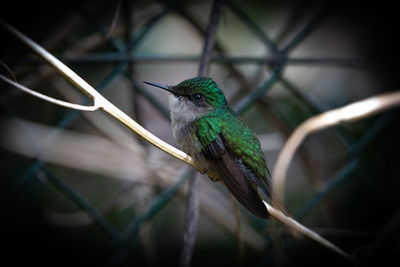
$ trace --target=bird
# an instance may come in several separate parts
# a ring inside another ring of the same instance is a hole
[[[205,171],[211,180],[221,182],[242,205],[253,214],[261,218],[268,218],[269,214],[257,190],[259,187],[267,198],[271,198],[271,176],[267,166],[265,156],[261,149],[261,145],[255,134],[234,112],[228,105],[225,95],[212,78],[204,77],[195,77],[181,82],[176,85],[169,85],[147,81],[142,82],[170,92],[169,104],[172,132],[175,141],[180,149],[194,158]]]

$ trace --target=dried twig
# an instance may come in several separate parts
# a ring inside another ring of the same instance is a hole
[[[51,103],[65,107],[77,110],[86,111],[94,111],[98,109],[99,107],[98,103],[91,106],[88,106],[76,104],[56,99],[40,93],[33,90],[13,81],[4,76],[4,75],[0,74],[0,78],[8,83],[21,90],[36,97]]]
[[[397,106],[400,106],[400,91],[396,91],[375,96],[347,105],[343,107],[328,111],[310,118],[299,125],[293,134],[289,138],[278,157],[273,174],[273,191],[276,198],[276,202],[281,203],[284,201],[285,177],[290,163],[297,149],[307,136],[314,132],[333,126],[356,121],[363,119]]]
[[[29,47],[38,55],[54,68],[70,82],[81,91],[93,99],[96,109],[92,110],[102,109],[109,114],[121,122],[146,140],[153,145],[194,167],[199,170],[202,171],[196,164],[196,162],[188,155],[182,151],[172,146],[158,138],[149,132],[123,112],[105,98],[84,80],[64,64],[43,48],[11,26],[0,20],[0,24],[8,30]],[[54,99],[52,102],[56,104],[60,104],[58,100]],[[10,79],[2,79],[7,82]],[[37,95],[34,95],[43,99],[45,99]]]
[[[80,90],[93,99],[94,103],[90,110],[102,109],[152,144],[162,150],[192,166],[201,171],[203,170],[196,163],[192,157],[159,139],[153,135],[111,103],[80,77],[60,61],[40,46],[11,26],[0,20],[0,24],[8,30],[28,46],[37,54]],[[350,259],[348,255],[320,236],[302,225],[265,202],[266,207],[271,215],[292,229],[300,232],[324,245],[343,256]],[[309,129],[302,133],[295,143],[292,141],[286,145],[294,148],[291,155],[297,147],[308,133],[322,128],[312,127],[310,132],[309,124],[314,125],[311,122],[302,128]],[[393,93],[385,97],[393,97],[397,100],[392,100],[385,98],[385,101],[392,103],[390,106],[388,104],[383,108],[386,109],[399,104],[399,93]],[[333,119],[335,116],[325,116],[324,119],[327,123],[326,125],[333,125],[343,121],[351,121],[352,118],[343,119],[338,121]],[[74,104],[62,101],[64,106],[72,108],[82,108],[83,106]],[[359,114],[357,118],[371,115],[377,112],[374,107],[366,114]],[[47,100],[41,93],[33,93],[30,89],[26,91],[42,99]],[[354,112],[357,108],[350,105],[347,111]],[[282,154],[281,152],[279,164],[277,170],[281,169]],[[7,82],[12,81],[0,75],[0,78]],[[60,104],[59,100],[54,99],[50,101],[56,104]],[[286,166],[283,173],[285,173],[289,160],[282,166]],[[204,51],[212,51],[205,48]],[[285,147],[283,151],[287,153]],[[220,4],[220,1],[214,2]],[[276,176],[276,172],[274,172],[274,177]],[[21,88],[21,86],[16,87]]]
[[[337,253],[350,261],[354,261],[354,259],[349,255],[345,252],[315,232],[301,224],[292,218],[288,216],[287,216],[277,209],[274,208],[267,203],[268,202],[263,201],[268,211],[271,215],[272,216],[277,219],[282,223],[286,225],[289,229],[294,230],[301,233],[306,236],[314,240]]]

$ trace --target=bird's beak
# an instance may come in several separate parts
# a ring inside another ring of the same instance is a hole
[[[163,89],[172,93],[175,94],[175,93],[171,87],[167,85],[153,82],[145,81],[142,82],[145,83],[149,85],[150,85]]]

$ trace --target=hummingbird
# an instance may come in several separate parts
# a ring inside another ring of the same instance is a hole
[[[169,105],[173,137],[180,148],[195,159],[205,171],[211,180],[223,183],[237,200],[247,209],[255,215],[262,218],[268,218],[269,214],[257,191],[257,187],[261,189],[268,198],[270,198],[270,173],[267,167],[265,158],[259,141],[253,132],[230,108],[223,92],[211,78],[197,77],[185,80],[176,85],[171,86],[154,82],[144,81],[142,82],[165,90],[171,93],[169,97]]]

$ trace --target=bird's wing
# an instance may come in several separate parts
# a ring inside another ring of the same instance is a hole
[[[232,194],[243,206],[256,215],[263,218],[270,217],[256,190],[252,183],[248,179],[244,170],[240,168],[236,158],[232,156],[221,130],[216,123],[213,123],[208,120],[200,120],[197,129],[197,135],[202,146],[202,150],[206,158],[208,158],[210,162],[226,186]]]
[[[227,116],[225,116],[225,123],[221,124],[223,134],[229,136],[226,139],[228,146],[233,157],[240,158],[239,164],[241,164],[243,168],[248,170],[248,175],[247,176],[248,180],[260,187],[266,196],[270,198],[271,185],[270,185],[271,177],[267,167],[264,153],[262,152],[261,145],[259,141],[251,129],[232,112]],[[233,123],[236,127],[230,127]]]

